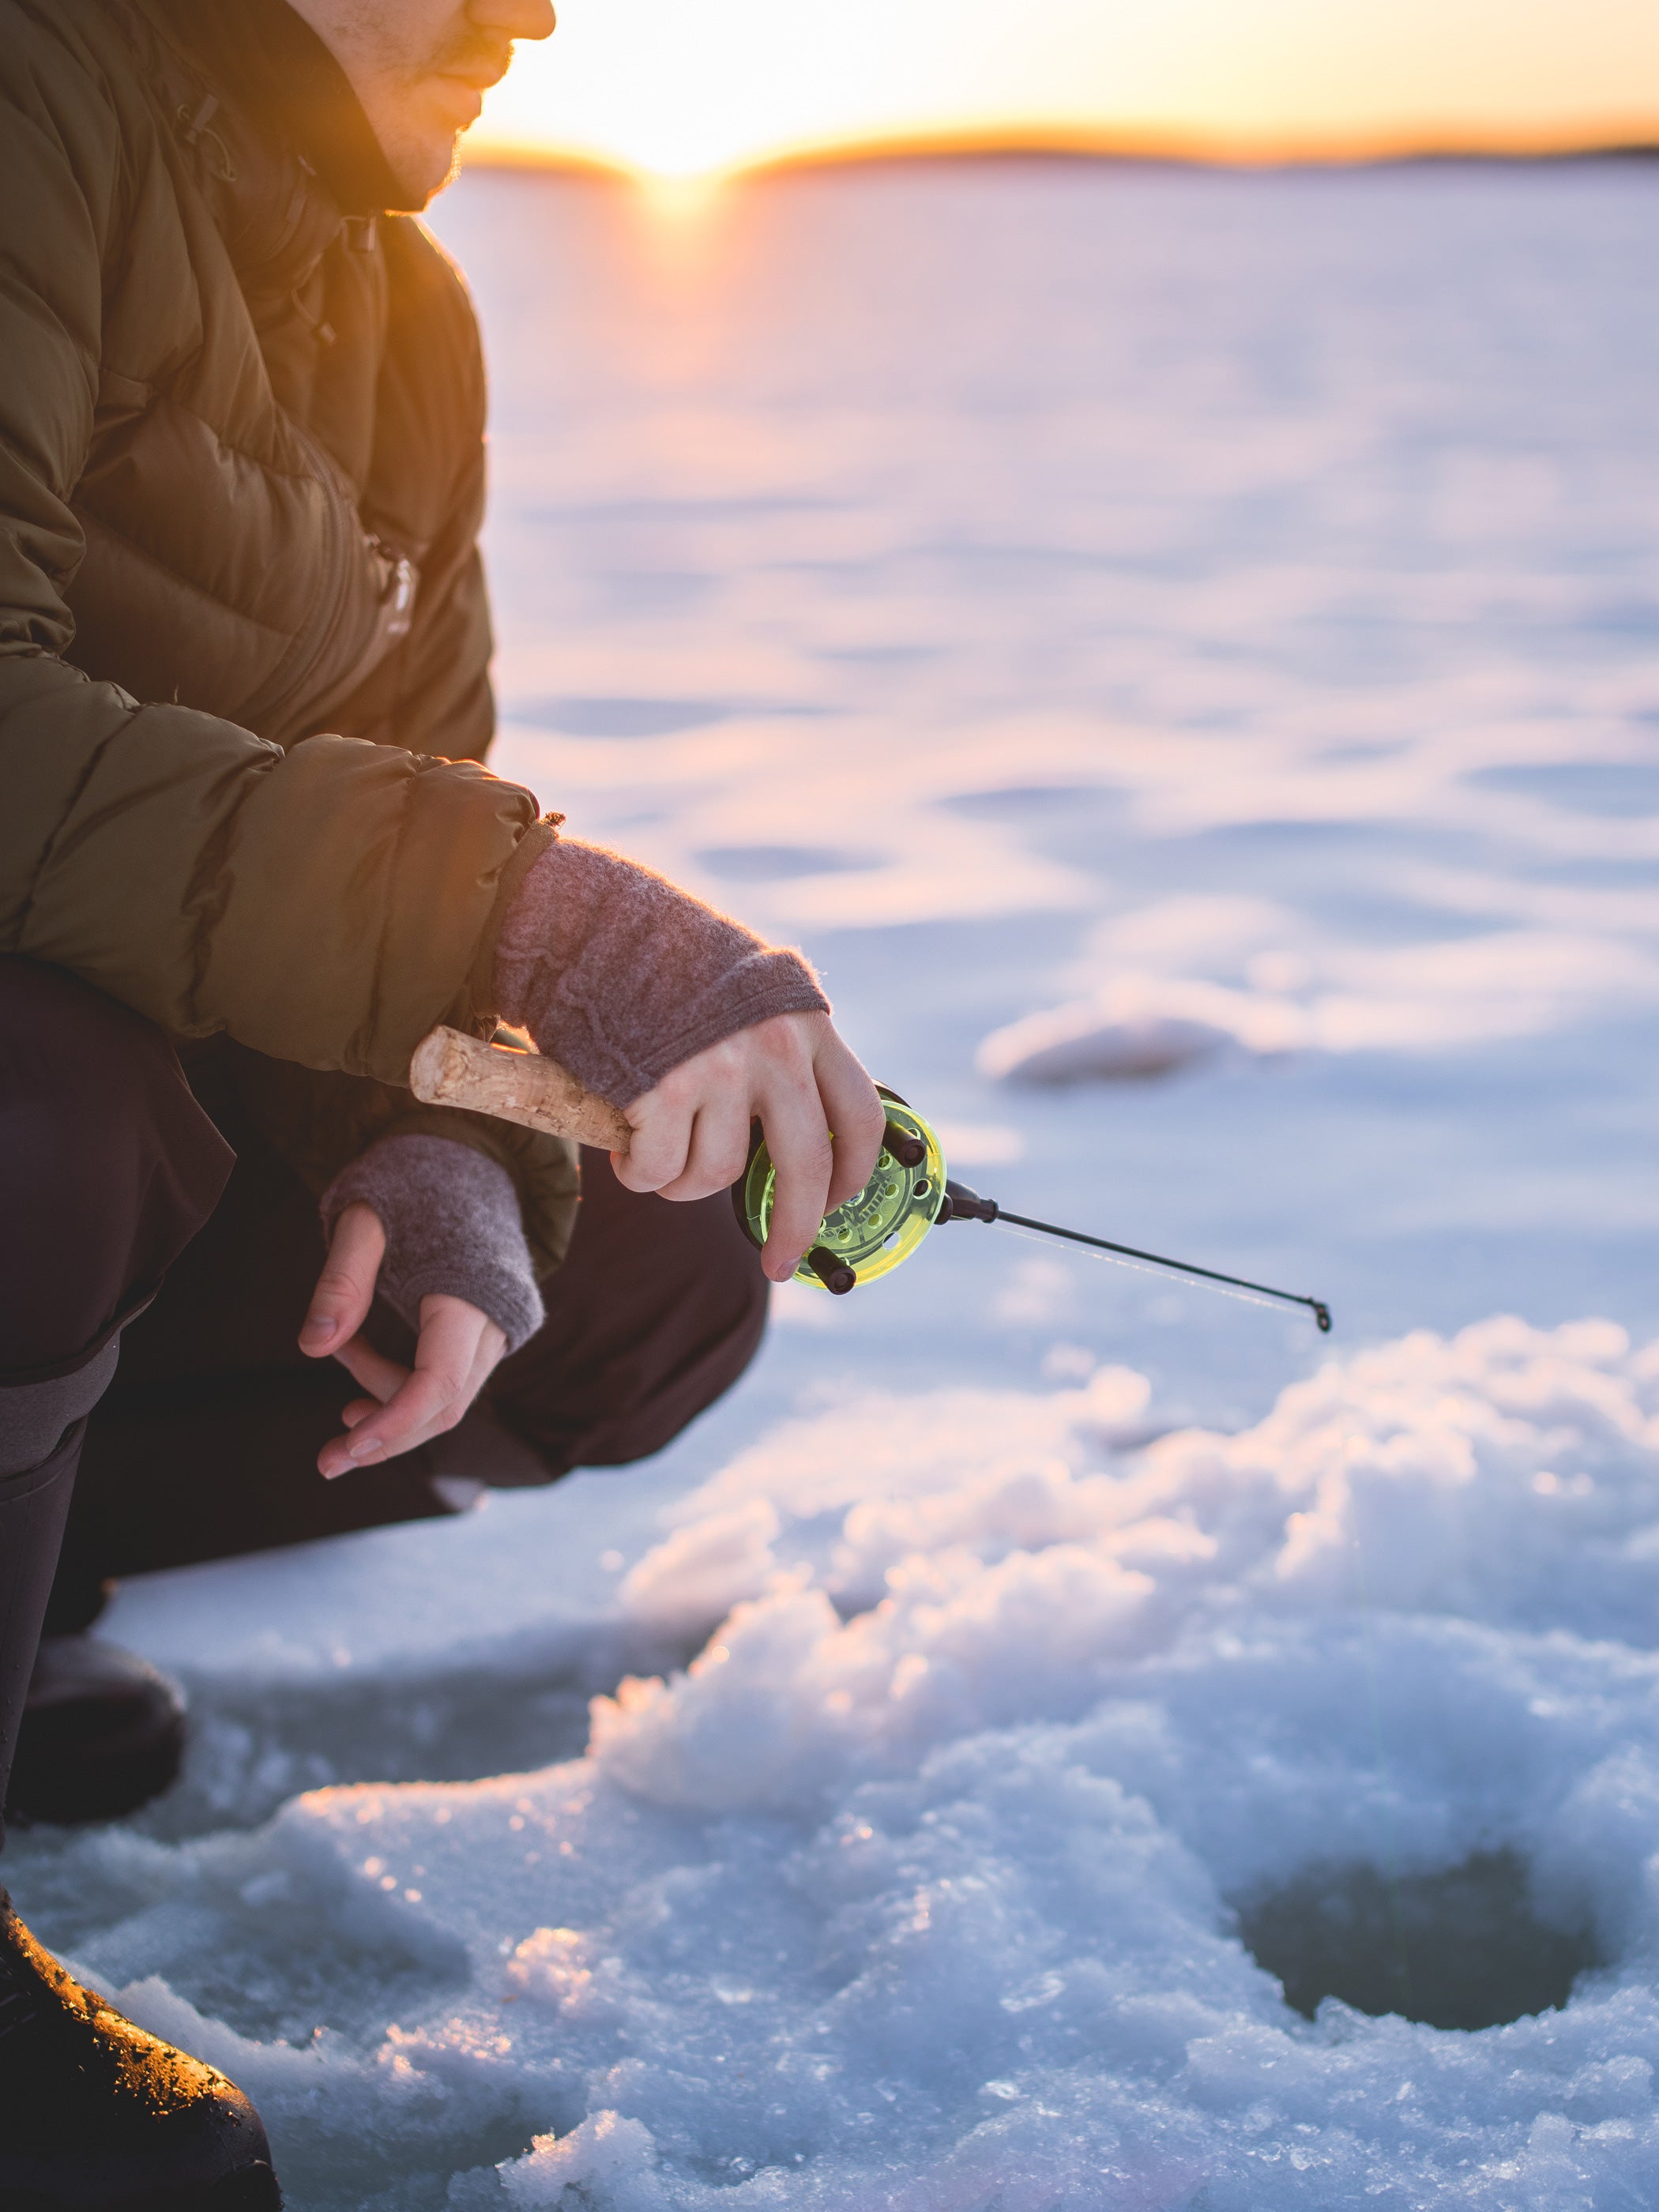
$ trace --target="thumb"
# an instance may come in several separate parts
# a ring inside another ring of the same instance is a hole
[[[355,1336],[368,1313],[386,1247],[385,1231],[379,1217],[370,1206],[360,1201],[345,1207],[336,1224],[326,1261],[313,1294],[299,1340],[301,1352],[317,1358],[336,1351]]]

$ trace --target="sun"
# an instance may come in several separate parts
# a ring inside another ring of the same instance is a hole
[[[556,143],[560,149],[663,181],[715,178],[789,149],[821,123],[827,87],[803,98],[797,11],[774,0],[724,0],[716,9],[665,8],[651,0],[572,0],[561,8],[561,29],[547,46],[521,49],[507,81],[492,94],[472,143],[478,152],[527,152]]]

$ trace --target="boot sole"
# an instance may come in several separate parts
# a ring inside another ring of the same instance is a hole
[[[216,2185],[188,2209],[188,2212],[283,2212],[283,2195],[273,2169],[263,2164],[231,2176]]]
[[[133,2205],[130,2212],[283,2212],[283,2193],[271,2167],[263,2163],[241,2170],[183,2198],[173,2192]]]
[[[174,2188],[101,2206],[99,2212],[283,2212],[283,2197],[272,2168],[263,2163],[240,2171],[183,2197]],[[0,2182],[0,2206],[3,2212],[65,2212],[76,2200],[29,2191],[10,2191]]]

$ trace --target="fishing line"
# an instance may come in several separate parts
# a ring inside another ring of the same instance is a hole
[[[1158,1280],[1158,1268],[1164,1263],[1156,1263],[1127,1256],[1114,1249],[1103,1249],[1105,1240],[1087,1240],[1090,1257]],[[1211,1281],[1197,1287],[1207,1287],[1218,1294],[1264,1310],[1279,1311],[1279,1306],[1255,1291]],[[1000,1212],[998,1220],[1012,1227],[1015,1235],[1024,1240],[1042,1245],[1042,1237],[1024,1224],[1016,1225],[1014,1217]]]
[[[1164,1270],[1191,1279],[1247,1304],[1266,1304],[1269,1302],[1304,1306],[1311,1311],[1322,1334],[1329,1334],[1331,1324],[1328,1307],[1321,1300],[1282,1291],[1191,1263],[1183,1262],[1088,1234],[1012,1213],[991,1200],[978,1200],[976,1194],[964,1193],[964,1196],[993,1211],[971,1215],[957,1196],[962,1187],[953,1184],[947,1187],[954,1206],[951,1218],[975,1218],[1003,1222],[1019,1230],[1079,1244],[1123,1264]]]

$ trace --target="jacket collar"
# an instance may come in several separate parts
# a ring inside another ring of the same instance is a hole
[[[348,77],[326,45],[286,0],[155,0],[156,10],[179,46],[260,129],[283,139],[323,185],[342,215],[374,216],[396,205],[400,196],[393,173]]]

